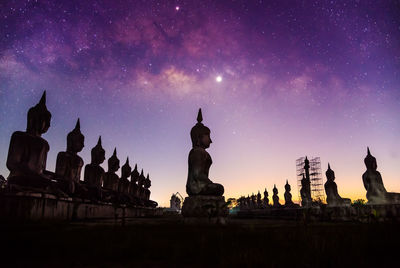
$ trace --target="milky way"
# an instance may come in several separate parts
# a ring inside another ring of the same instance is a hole
[[[47,90],[49,110],[53,113],[52,125],[44,137],[50,144],[47,168],[54,171],[56,153],[65,149],[66,134],[74,127],[76,119],[80,118],[86,146],[81,154],[86,162],[90,161],[90,149],[95,145],[98,135],[102,135],[108,158],[115,146],[122,162],[127,156],[151,175],[153,199],[165,205],[173,192],[185,193],[187,170],[187,156],[191,145],[189,131],[194,124],[198,107],[202,107],[205,124],[211,127],[213,142],[209,151],[214,161],[209,178],[225,185],[227,197],[234,197],[277,185],[281,195],[287,178],[296,190],[295,158],[306,155],[321,156],[324,171],[329,160],[336,174],[340,192],[353,198],[365,198],[361,175],[364,169],[362,161],[368,145],[376,158],[388,190],[400,191],[400,147],[399,143],[400,123],[400,5],[398,1],[147,1],[1,1],[0,7],[0,173],[5,177],[9,174],[5,166],[10,135],[14,130],[25,130],[27,109],[38,101],[43,90]]]

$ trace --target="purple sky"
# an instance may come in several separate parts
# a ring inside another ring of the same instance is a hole
[[[13,131],[25,130],[27,109],[38,102],[43,90],[47,90],[47,105],[53,116],[49,131],[43,136],[50,144],[47,169],[54,171],[56,154],[66,148],[66,136],[80,116],[86,146],[80,154],[87,164],[90,160],[90,151],[101,134],[107,159],[115,146],[122,164],[129,155],[131,163],[137,163],[152,179],[152,198],[165,206],[173,192],[184,194],[187,174],[187,155],[191,148],[190,129],[195,124],[198,107],[203,109],[204,124],[211,128],[213,143],[209,150],[214,162],[210,171],[210,179],[225,185],[226,197],[236,197],[267,188],[270,193],[275,182],[282,200],[286,178],[292,186],[292,195],[297,198],[295,159],[305,155],[320,156],[324,173],[329,161],[335,174],[341,196],[366,199],[361,177],[365,169],[363,162],[368,145],[376,159],[386,187],[390,191],[400,191],[400,87],[400,5],[398,1],[203,1],[0,1],[0,152],[0,175],[9,176],[5,165],[10,137]]]

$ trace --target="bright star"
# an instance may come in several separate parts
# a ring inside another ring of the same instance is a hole
[[[176,11],[179,11],[180,7],[178,6],[175,7]]]
[[[220,83],[221,81],[222,83],[222,76],[217,76],[216,78],[216,82]]]

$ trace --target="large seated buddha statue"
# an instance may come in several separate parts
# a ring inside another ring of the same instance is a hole
[[[91,149],[91,163],[86,165],[84,172],[84,181],[89,189],[90,194],[92,199],[102,200],[102,186],[104,178],[105,170],[99,165],[104,162],[105,158],[105,151],[102,146],[101,136],[100,136],[96,145],[96,146]]]
[[[326,172],[327,181],[324,186],[327,197],[327,204],[330,206],[340,206],[349,205],[351,204],[351,200],[347,198],[343,198],[338,194],[337,185],[334,181],[335,179],[335,175],[334,171],[330,168],[330,164],[328,162],[328,168]]]
[[[269,201],[268,196],[269,196],[267,191],[265,187],[264,196],[263,202],[265,207],[268,207],[269,205]]]
[[[108,170],[105,174],[104,177],[104,183],[103,187],[108,190],[113,192],[116,193],[118,192],[119,180],[120,180],[118,176],[115,172],[119,171],[120,166],[120,162],[117,156],[116,148],[115,147],[113,154],[108,160]]]
[[[281,207],[281,205],[279,201],[278,190],[276,187],[275,183],[274,185],[273,192],[273,198],[272,196],[273,202],[273,207]]]
[[[128,178],[131,174],[132,169],[129,164],[129,158],[127,157],[125,164],[122,166],[121,171],[121,177],[119,181],[118,192],[124,194],[128,195],[129,193],[130,182]]]
[[[84,136],[80,130],[80,122],[78,118],[75,128],[67,135],[67,148],[66,152],[59,152],[57,156],[55,173],[57,178],[62,186],[62,190],[67,193],[71,195],[75,194],[80,188],[80,180],[81,170],[84,163],[81,157],[77,153],[83,150],[84,144]]]
[[[381,174],[377,170],[377,163],[376,158],[371,155],[369,148],[367,148],[367,155],[364,161],[367,169],[362,176],[364,186],[367,191],[366,196],[368,200],[368,203],[375,204],[385,204],[400,203],[400,193],[387,192],[384,186]]]
[[[189,197],[185,198],[182,209],[182,215],[186,217],[206,217],[216,219],[217,222],[223,222],[228,213],[228,208],[226,207],[225,198],[222,196],[224,192],[224,187],[220,184],[212,182],[209,177],[209,170],[212,163],[211,157],[206,150],[212,142],[210,136],[210,129],[202,124],[202,113],[200,108],[199,110],[197,120],[197,124],[192,128],[190,133],[192,144],[192,148],[189,154],[188,161],[188,174],[186,186],[186,190]]]
[[[197,124],[192,129],[190,133],[193,147],[189,153],[188,162],[188,175],[186,187],[186,190],[189,196],[198,195],[223,196],[224,191],[224,187],[220,184],[212,182],[208,177],[210,168],[212,161],[210,154],[206,150],[212,142],[210,135],[210,129],[202,124],[202,114],[201,109],[198,111]]]
[[[145,179],[147,178],[145,178],[143,169],[141,169],[141,172],[138,179],[138,187],[139,199],[143,201],[144,199],[145,201],[145,187],[144,189]]]
[[[134,169],[131,173],[131,178],[129,192],[130,196],[135,199],[139,199],[139,195],[138,190],[139,190],[138,185],[139,175],[140,177],[138,170],[137,165],[136,163]]]
[[[293,206],[294,204],[292,200],[291,187],[289,183],[288,184],[288,180],[286,180],[285,189],[284,197],[285,201],[285,206]]]
[[[146,178],[144,182],[145,196],[145,200],[150,200],[150,197],[151,191],[149,190],[151,186],[151,182],[148,172]]]
[[[51,114],[47,109],[46,104],[46,92],[45,90],[39,102],[39,103],[29,109],[27,116],[27,125],[26,132],[21,131],[17,131],[12,134],[6,164],[7,168],[11,171],[8,177],[8,183],[11,185],[15,185],[43,189],[48,188],[51,184],[51,176],[45,174],[47,155],[49,149],[49,145],[47,141],[40,136],[45,133],[46,133],[50,126]]]

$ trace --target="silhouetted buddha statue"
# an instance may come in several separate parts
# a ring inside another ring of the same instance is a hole
[[[132,169],[131,168],[129,164],[129,158],[127,157],[126,163],[122,166],[121,171],[121,177],[119,181],[119,188],[118,190],[120,193],[127,194],[129,193],[130,182],[128,178],[131,174]]]
[[[248,209],[251,208],[252,202],[251,203],[251,198],[248,194],[248,197],[246,199],[246,204]]]
[[[285,186],[285,191],[284,195],[285,201],[285,206],[290,206],[294,205],[293,201],[292,200],[292,194],[290,193],[291,189],[291,187],[288,183],[288,181],[287,179]]]
[[[259,209],[262,205],[262,203],[260,191],[258,191],[257,198],[257,206]]]
[[[278,189],[277,189],[275,184],[274,183],[273,194],[273,206],[275,207],[279,207],[282,205],[279,202]]]
[[[81,157],[76,154],[84,148],[84,137],[80,130],[80,122],[78,118],[75,128],[67,135],[67,148],[66,152],[59,152],[57,156],[56,167],[55,171],[57,179],[59,179],[63,190],[69,194],[74,194],[77,188],[79,188],[78,183],[79,185],[81,170],[83,165],[83,161]]]
[[[145,200],[150,200],[150,193],[151,193],[149,189],[151,186],[151,181],[149,177],[149,174],[147,174],[147,176],[144,182],[145,196]]]
[[[131,174],[130,191],[130,195],[136,198],[140,197],[139,196],[138,187],[139,173],[137,169],[137,165],[136,163],[134,169]]]
[[[303,173],[303,177],[301,181],[302,188],[301,188],[300,192],[302,200],[301,202],[304,207],[310,206],[312,205],[311,190],[311,183],[310,179],[309,170],[310,166],[309,165],[309,161],[306,156],[304,164],[305,163],[304,167],[306,175],[305,177]]]
[[[199,109],[197,120],[198,123],[193,127],[190,133],[193,147],[189,154],[188,161],[188,175],[186,187],[186,190],[189,196],[197,195],[201,195],[222,196],[224,192],[224,188],[221,184],[213,183],[208,177],[209,173],[209,169],[212,163],[211,157],[206,150],[212,142],[210,136],[210,129],[201,123],[203,119],[202,116],[201,109]]]
[[[145,200],[145,191],[144,187],[145,179],[144,173],[142,168],[140,175],[139,176],[138,183],[138,187],[139,197],[141,200]]]
[[[377,165],[376,158],[371,155],[368,147],[367,150],[367,155],[364,161],[367,168],[366,172],[362,176],[364,186],[367,191],[366,197],[367,197],[369,203],[381,204],[390,203],[400,203],[400,193],[395,193],[387,192],[384,186],[383,181],[381,175],[377,170]]]
[[[268,192],[267,191],[265,187],[264,196],[264,204],[265,206],[269,206]]]
[[[120,166],[120,162],[117,156],[116,148],[115,147],[113,154],[108,160],[108,171],[105,173],[104,178],[104,183],[103,187],[108,190],[110,190],[116,192],[118,191],[119,179],[118,175],[114,172],[116,172],[119,170]]]
[[[50,177],[44,174],[46,166],[47,154],[49,150],[49,145],[47,141],[40,136],[46,132],[50,126],[51,114],[47,109],[46,104],[46,92],[45,90],[39,102],[39,103],[29,109],[27,116],[27,127],[26,132],[19,131],[13,132],[10,142],[6,165],[10,172],[7,183],[37,188],[47,188],[51,182]]]
[[[257,196],[253,193],[252,192],[251,201],[251,208],[255,208],[257,204],[256,197]]]
[[[99,165],[104,162],[105,158],[105,151],[102,146],[101,141],[101,136],[100,136],[96,145],[96,146],[91,149],[91,163],[86,165],[84,171],[84,183],[91,189],[89,189],[92,193],[97,199],[101,199],[101,188],[103,183],[105,170]]]
[[[326,172],[327,181],[324,186],[327,197],[327,204],[330,206],[338,206],[349,205],[351,204],[351,200],[347,198],[342,198],[338,193],[337,186],[335,182],[334,183],[335,175],[334,171],[330,169],[330,165],[328,162],[328,168]]]

